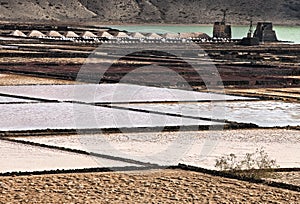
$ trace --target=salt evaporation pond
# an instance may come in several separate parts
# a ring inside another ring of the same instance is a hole
[[[300,104],[296,103],[290,103],[274,101],[241,101],[237,102],[209,103],[187,103],[165,104],[124,104],[112,105],[115,106],[130,108],[140,110],[144,110],[158,112],[169,113],[187,116],[210,118],[215,119],[226,119],[226,120],[244,123],[253,123],[261,127],[294,126],[300,125]]]
[[[0,173],[10,172],[23,171],[42,171],[46,170],[69,169],[94,168],[99,167],[115,167],[136,166],[133,164],[127,163],[119,161],[111,160],[100,158],[95,159],[94,157],[90,156],[67,152],[59,151],[28,145],[20,144],[12,142],[4,141],[0,141],[0,164]]]
[[[0,116],[0,131],[25,130],[63,129],[72,129],[117,128],[157,127],[201,125],[207,126],[210,125],[223,125],[222,123],[178,117],[163,115],[117,109],[97,106],[77,104],[67,103],[37,103],[35,104],[0,104],[1,113]]]
[[[0,93],[21,96],[31,97],[37,99],[45,99],[61,101],[76,101],[90,103],[106,103],[129,102],[138,102],[183,101],[200,101],[223,100],[255,100],[253,98],[225,95],[221,94],[197,92],[175,89],[162,88],[125,84],[88,84],[84,85],[45,85],[23,86],[0,86]]]
[[[295,130],[273,129],[261,129],[259,130],[236,130],[214,131],[182,132],[139,133],[106,134],[84,135],[36,137],[18,137],[17,140],[22,140],[57,146],[82,150],[95,153],[104,154],[164,165],[177,165],[179,162],[206,168],[215,169],[215,160],[221,156],[227,155],[233,153],[239,158],[245,157],[246,153],[251,153],[255,152],[257,148],[264,148],[269,157],[276,160],[280,167],[300,167],[300,136],[299,131]]]

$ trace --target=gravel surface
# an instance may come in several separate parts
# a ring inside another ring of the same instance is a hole
[[[0,203],[22,203],[26,202],[33,203],[135,203],[156,203],[160,202],[167,203],[263,203],[300,203],[300,193],[293,191],[240,181],[198,173],[178,170],[161,170],[159,171],[133,172],[123,173],[102,173],[68,174],[10,177],[4,177],[0,178]]]

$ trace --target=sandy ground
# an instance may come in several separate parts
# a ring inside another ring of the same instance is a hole
[[[299,101],[300,95],[300,88],[269,88],[265,89],[263,88],[259,88],[257,89],[226,89],[225,93],[229,94],[248,95],[252,95],[268,97],[272,98],[272,97],[276,98],[280,98],[281,100],[288,101]]]
[[[0,74],[0,86],[22,85],[43,85],[62,84],[75,84],[79,82],[73,81],[46,78],[36,77],[26,76],[13,74]]]
[[[230,88],[226,87],[224,91],[226,94],[230,94],[242,96],[263,97],[271,99],[279,99],[283,101],[294,102],[299,102],[300,94],[300,89],[299,87],[287,88],[241,88]],[[211,90],[211,91],[216,93],[220,93],[220,91],[218,90]],[[201,91],[201,87],[196,87],[200,89]]]
[[[300,186],[300,171],[293,171],[295,172],[291,171],[293,172],[278,172],[274,173],[274,178],[270,179],[267,180],[269,180],[279,182],[290,184],[298,186]]]
[[[47,64],[47,63],[66,64],[70,63],[77,64],[82,64],[87,60],[84,58],[75,58],[77,59],[71,58],[45,58],[47,57],[41,58],[37,58],[33,57],[29,58],[19,57],[2,57],[1,59],[1,63],[43,63]],[[51,46],[54,46],[55,46],[56,49],[63,47],[66,49],[71,49],[80,50],[80,49],[84,50],[85,49],[78,46],[76,48],[75,46],[71,47],[66,46],[54,45]],[[23,52],[21,53],[27,52],[23,50],[19,51],[9,50],[0,50],[0,53],[18,53]],[[39,44],[29,44],[31,45],[26,45],[34,48],[38,46],[42,46]],[[43,44],[43,48],[47,48],[50,47],[51,45],[47,45],[49,46]]]
[[[187,172],[179,170],[162,170],[155,171],[120,173],[97,173],[75,174],[67,174],[32,176],[8,177],[0,177],[0,203],[22,203],[26,202],[35,203],[134,203],[157,203],[161,202],[166,203],[259,203],[300,203],[300,193],[296,192],[267,186],[260,184],[256,184],[192,172]]]

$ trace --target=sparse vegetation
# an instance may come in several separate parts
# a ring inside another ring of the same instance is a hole
[[[215,167],[219,168],[220,170],[240,176],[244,177],[257,178],[257,179],[262,178],[270,177],[273,168],[277,168],[280,166],[276,164],[276,160],[269,158],[268,154],[265,152],[264,148],[259,148],[253,153],[246,153],[245,157],[240,160],[239,161],[236,155],[231,153],[231,154],[216,159],[216,162]]]
[[[151,0],[140,1],[134,0],[117,0],[113,1],[95,0],[66,0],[63,5],[57,1],[44,0],[24,1],[14,1],[2,0],[0,4],[4,10],[0,14],[0,18],[8,18],[26,20],[45,20],[40,16],[45,16],[51,11],[51,17],[60,20],[65,20],[71,17],[75,17],[88,20],[96,17],[103,22],[107,22],[111,21],[118,22],[123,21],[128,23],[149,22],[156,23],[160,22],[169,23],[195,23],[212,24],[214,21],[222,19],[222,13],[220,9],[225,8],[229,8],[228,19],[231,23],[240,24],[249,24],[248,16],[252,16],[254,22],[265,20],[271,20],[275,24],[299,24],[299,1],[293,0],[288,1],[278,0],[272,3],[263,1],[255,0],[248,1],[244,0],[234,1],[229,0],[216,2],[207,0],[196,1],[180,0],[163,0],[165,1]],[[66,11],[62,14],[61,12],[52,12],[53,10]]]

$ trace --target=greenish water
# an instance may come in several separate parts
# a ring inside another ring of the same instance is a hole
[[[191,25],[183,26],[173,25],[175,26],[169,25],[135,25],[117,26],[113,25],[115,26],[110,26],[110,27],[128,31],[133,32],[151,32],[162,33],[171,32],[175,33],[188,32],[202,32],[206,33],[211,36],[212,36],[213,29],[212,26],[201,26]],[[295,43],[300,44],[300,26],[274,26],[274,30],[276,31],[277,36],[279,40],[288,41],[292,41]],[[246,26],[232,26],[232,32],[233,38],[238,39],[245,37],[250,27]]]

